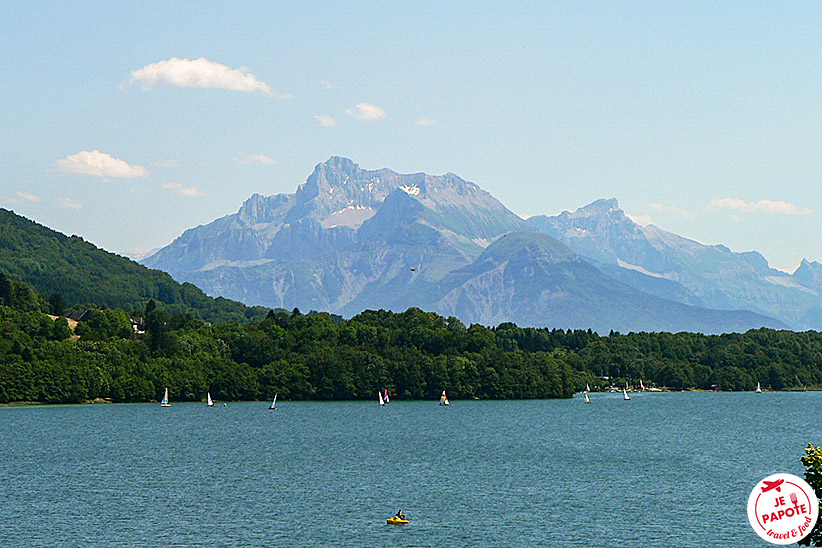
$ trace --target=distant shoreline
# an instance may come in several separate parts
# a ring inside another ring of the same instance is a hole
[[[160,404],[159,400],[127,402],[118,402],[105,398],[96,399],[73,403],[54,403],[29,401],[0,403],[0,408],[17,407],[29,407],[55,405],[80,406],[85,405],[114,404]],[[651,390],[628,390],[629,393],[684,393],[688,392],[701,393],[755,393],[752,391],[728,391],[697,389],[686,389],[680,390],[665,388]],[[574,399],[573,398],[530,398],[486,399],[470,398],[462,400],[453,398],[449,398],[456,402],[473,401],[542,401],[564,399]],[[371,400],[362,399],[340,400],[318,399],[298,399],[296,400],[280,400],[284,402],[341,402],[345,401],[354,402],[367,402]],[[803,390],[793,388],[781,390],[764,389],[763,393],[769,392],[778,393],[814,392],[822,390],[821,388],[816,387]],[[218,400],[223,403],[270,403],[270,400]],[[419,401],[436,403],[438,400],[424,399],[395,399],[394,402],[412,402]],[[608,389],[597,391],[591,391],[592,394],[622,393],[622,389],[614,390]],[[206,400],[192,400],[172,402],[178,404],[200,403],[205,404]],[[574,394],[583,394],[582,390]]]

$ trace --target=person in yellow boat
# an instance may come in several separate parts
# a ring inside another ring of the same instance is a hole
[[[396,516],[397,518],[402,520],[406,520],[406,519],[405,515],[401,509],[397,512]]]

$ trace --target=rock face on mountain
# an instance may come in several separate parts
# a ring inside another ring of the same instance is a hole
[[[525,222],[476,185],[454,175],[398,174],[390,170],[366,171],[347,159],[334,157],[317,166],[306,182],[292,195],[251,196],[236,213],[187,231],[171,244],[143,260],[145,265],[170,272],[175,278],[190,281],[212,294],[277,307],[312,309],[354,314],[366,307],[399,308],[410,306],[420,291],[449,272],[473,262],[490,242],[509,231],[526,228]]]
[[[611,278],[552,238],[534,232],[519,232],[506,235],[487,248],[476,262],[447,276],[436,288],[438,298],[432,307],[443,315],[453,315],[470,322],[494,325],[507,321],[522,325],[587,325],[598,332],[605,332],[617,325],[624,331],[691,331],[714,332],[747,330],[753,325],[775,325],[771,319],[745,312],[708,310],[670,301],[639,291]]]
[[[654,278],[652,282],[630,283],[630,277],[650,278],[647,274],[619,267],[619,253],[627,256],[632,242],[616,228],[610,237],[612,249],[592,259],[604,268],[617,264],[612,276],[554,239],[551,217],[525,222],[476,185],[453,175],[399,174],[387,169],[366,171],[347,159],[334,157],[319,165],[294,194],[254,195],[236,213],[186,231],[170,245],[141,261],[148,266],[166,271],[179,280],[194,283],[210,294],[272,307],[324,310],[349,316],[369,307],[402,310],[414,305],[464,320],[489,324],[512,321],[522,325],[609,330],[690,330],[708,332],[734,331],[763,326],[780,327],[785,324],[747,311],[720,313],[689,305],[701,304],[700,298],[674,278]],[[624,228],[633,230],[633,243],[643,246],[648,265],[665,266],[667,258],[649,242],[645,232],[625,218]],[[654,295],[636,288],[644,283]],[[591,256],[598,240],[590,240]]]
[[[400,229],[412,224],[439,232],[456,246],[475,256],[493,239],[506,232],[525,226],[524,221],[479,187],[452,174],[436,177],[423,174],[401,175],[389,170],[366,171],[346,158],[333,157],[318,166],[304,184],[299,186],[295,194],[264,197],[256,194],[247,200],[236,214],[226,216],[209,224],[188,230],[171,244],[143,261],[147,266],[177,273],[207,270],[222,266],[248,266],[276,260],[299,260],[352,249],[370,236]],[[376,213],[385,206],[390,207],[380,217]]]
[[[822,291],[822,263],[816,262],[817,261],[811,262],[804,258],[800,265],[793,274],[794,280],[806,287],[818,291]]]
[[[779,319],[792,327],[817,329],[822,328],[822,316],[813,312],[822,304],[821,287],[812,282],[821,270],[806,262],[792,275],[770,268],[764,257],[756,252],[734,253],[724,246],[708,246],[662,230],[652,225],[643,227],[630,220],[619,207],[615,199],[597,201],[574,212],[564,212],[554,217],[540,216],[529,218],[528,222],[534,229],[557,238],[579,254],[589,259],[607,274],[639,290],[680,302],[727,310],[745,309]]]

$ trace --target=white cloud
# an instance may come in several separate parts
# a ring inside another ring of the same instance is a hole
[[[320,81],[321,86],[326,89],[334,89],[338,87],[339,86],[335,83],[330,81],[325,80],[321,80],[323,81]]]
[[[259,92],[275,96],[282,99],[289,99],[294,97],[290,94],[282,94],[273,92],[268,84],[259,80],[245,67],[237,69],[203,58],[193,60],[174,58],[147,65],[130,73],[131,77],[129,83],[140,83],[147,91],[158,85],[167,85],[181,87],[218,88],[249,92]]]
[[[18,190],[15,193],[14,197],[10,197],[5,199],[7,202],[14,204],[20,204],[24,202],[40,202],[41,200],[40,196],[30,193]]]
[[[59,207],[66,209],[83,209],[83,204],[74,200],[71,198],[66,197],[59,200],[58,203]]]
[[[685,218],[691,219],[695,218],[694,214],[688,211],[675,206],[664,205],[659,203],[651,203],[650,208],[654,210],[663,212],[672,215]]]
[[[335,126],[337,123],[335,119],[330,116],[324,115],[315,115],[314,118],[322,125],[328,127]]]
[[[715,208],[724,209],[728,209],[745,212],[752,212],[761,211],[771,213],[791,215],[806,215],[812,212],[809,208],[801,208],[791,203],[782,201],[760,200],[757,202],[749,202],[741,199],[733,198],[712,199],[710,205]]]
[[[185,187],[184,185],[177,183],[162,183],[162,187],[173,191],[177,194],[182,196],[193,197],[204,197],[208,194],[200,190],[195,187]]]
[[[30,193],[17,190],[16,195],[19,199],[23,201],[36,202],[40,202],[41,200],[40,196]]]
[[[420,126],[430,126],[435,124],[436,123],[434,120],[425,118],[421,118],[421,119],[416,120],[415,125]]]
[[[646,226],[652,224],[652,218],[648,215],[633,215],[626,212],[625,215],[632,221],[637,224],[642,226]]]
[[[238,160],[239,162],[244,164],[253,163],[260,163],[268,165],[277,165],[278,161],[265,155],[261,154],[247,154],[241,153],[241,156]]]
[[[347,109],[345,113],[360,119],[370,121],[378,120],[387,116],[387,114],[385,110],[378,106],[365,103],[360,103],[354,107]]]
[[[59,170],[68,173],[91,175],[103,177],[132,178],[147,177],[149,173],[145,167],[137,165],[131,165],[124,161],[97,150],[92,151],[82,151],[74,155],[70,155],[63,159],[59,160]]]

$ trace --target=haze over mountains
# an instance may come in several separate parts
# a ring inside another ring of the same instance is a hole
[[[387,169],[367,172],[346,158],[333,157],[318,166],[294,194],[253,195],[235,213],[186,231],[170,245],[142,260],[144,265],[167,271],[177,280],[191,282],[209,293],[255,305],[322,310],[349,316],[368,308],[404,309],[414,306],[489,326],[509,321],[522,325],[628,331],[737,331],[763,327],[822,328],[822,265],[805,261],[793,275],[771,269],[759,253],[734,253],[722,246],[706,246],[653,227],[636,225],[619,209],[616,200],[601,200],[571,213],[522,219],[478,186],[453,175],[399,174]]]
[[[630,220],[613,199],[597,201],[572,213],[566,212],[554,217],[540,216],[529,218],[528,222],[536,229],[558,239],[588,259],[606,273],[639,290],[677,301],[724,310],[745,309],[776,318],[797,329],[822,329],[822,264],[805,260],[792,275],[769,267],[766,259],[757,252],[734,253],[723,245],[707,246],[650,225],[642,227]]]

